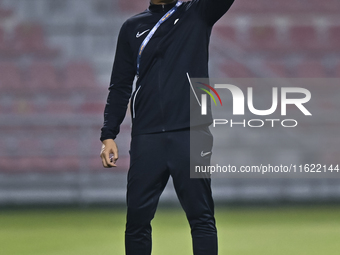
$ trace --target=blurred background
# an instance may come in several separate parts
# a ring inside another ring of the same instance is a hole
[[[149,1],[77,0],[1,0],[0,5],[0,195],[0,206],[42,204],[76,204],[83,205],[124,203],[130,134],[130,117],[128,113],[117,141],[120,149],[119,167],[115,169],[103,169],[99,155],[101,144],[99,140],[100,132],[117,37],[121,25],[130,16],[145,9]],[[317,1],[289,0],[238,0],[214,28],[211,41],[210,66],[211,77],[306,77],[311,78],[340,77],[340,0]],[[221,202],[265,200],[275,201],[298,200],[339,200],[340,188],[337,181],[277,180],[257,183],[253,180],[223,180],[214,181],[216,199]],[[170,184],[161,201],[177,201]],[[241,150],[259,151],[249,146],[250,138],[245,140]],[[339,148],[327,154],[330,162],[338,157]],[[230,141],[230,153],[240,140]],[[267,157],[268,150],[263,150],[258,157]],[[305,140],[316,137],[312,132]],[[294,147],[288,157],[294,157]],[[270,192],[279,186],[280,192]],[[339,140],[334,135],[332,143]],[[304,150],[313,150],[307,146]],[[248,131],[248,136],[255,135]],[[336,142],[333,147],[338,147]]]
[[[130,117],[128,112],[117,141],[120,151],[119,167],[112,169],[103,169],[99,156],[101,145],[99,139],[118,32],[120,27],[127,18],[147,8],[148,0],[0,0],[0,207],[4,213],[8,208],[24,209],[28,207],[71,206],[86,208],[97,205],[112,206],[125,205],[126,176],[129,161],[128,154],[130,135]],[[236,0],[230,11],[214,26],[210,49],[210,77],[243,77],[340,78],[340,0]],[[258,228],[251,229],[234,227],[230,221],[227,229],[234,230],[224,235],[234,246],[220,249],[238,254],[336,254],[335,250],[340,248],[332,238],[339,234],[339,211],[337,205],[340,199],[340,181],[336,179],[288,179],[254,180],[224,179],[213,180],[214,195],[217,204],[221,206],[235,204],[251,205],[319,204],[311,210],[316,214],[306,216],[308,211],[283,210],[264,212],[258,210],[225,212],[219,216],[221,225],[232,219],[235,225],[253,222]],[[0,238],[19,238],[28,248],[14,251],[0,246],[3,250],[2,254],[112,254],[113,246],[122,251],[122,235],[124,227],[124,210],[117,209],[114,213],[92,212],[86,217],[73,212],[53,218],[52,211],[45,215],[27,213],[22,219],[15,216],[21,212],[0,214]],[[37,247],[31,247],[35,236],[27,240],[26,234],[17,232],[13,226],[22,224],[29,229],[28,222],[43,230],[43,218],[57,231],[52,234],[55,240],[64,236],[58,227],[80,227],[92,222],[83,232],[82,245],[92,238],[93,228],[98,230],[98,245],[80,249],[73,253],[64,250],[60,252],[43,250],[39,253]],[[282,226],[289,222],[300,237],[316,229],[323,229],[328,241],[319,240],[333,252],[318,253],[318,235],[303,239],[304,244],[300,250],[283,249],[279,252],[275,248],[279,240],[291,241],[289,228],[283,229],[282,238],[274,235],[278,225]],[[185,224],[184,215],[170,208],[162,214],[168,225],[156,229],[164,240],[169,240],[168,235],[179,235],[182,225],[171,221],[178,213]],[[335,162],[339,155],[337,124],[320,127],[333,134],[332,153],[327,154],[328,162]],[[162,205],[179,206],[170,181],[161,199]],[[254,244],[246,247],[242,244],[242,238],[266,232],[267,243],[256,239]],[[189,234],[183,238],[184,245],[176,247],[186,254],[190,254]],[[255,150],[260,157],[266,157],[271,148],[261,151],[256,146],[244,148],[250,153]],[[309,158],[318,157],[320,152],[305,146]],[[240,142],[240,138],[230,142],[230,150]],[[110,245],[104,246],[101,242],[109,237]],[[120,242],[117,247],[110,243],[113,239]],[[304,139],[312,139],[315,134],[309,133]],[[301,232],[299,222],[308,227]],[[319,205],[325,202],[332,206],[324,208]],[[110,235],[113,226],[118,232]],[[111,216],[117,214],[117,223]],[[161,250],[156,241],[156,251]],[[294,150],[287,157],[294,156]],[[310,222],[319,223],[313,227]],[[105,249],[100,252],[95,247]]]

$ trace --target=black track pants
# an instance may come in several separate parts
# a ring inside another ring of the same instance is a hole
[[[182,130],[167,132],[134,136],[131,142],[130,159],[130,168],[128,174],[127,197],[127,219],[125,237],[126,255],[151,255],[151,227],[150,223],[154,216],[159,198],[165,187],[171,174],[178,198],[185,212],[191,228],[194,255],[217,255],[217,234],[215,225],[214,210],[214,205],[211,193],[211,181],[209,178],[191,179],[189,170],[190,166],[190,130]],[[195,143],[194,149],[192,149],[191,160],[200,165],[206,165],[210,164],[210,153],[202,157],[201,152],[209,152],[212,148],[212,136],[208,127],[201,127],[199,128],[191,129],[191,138]]]

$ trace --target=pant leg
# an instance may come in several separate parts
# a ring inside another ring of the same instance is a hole
[[[168,150],[171,158],[168,162],[171,176],[172,176],[176,193],[185,212],[190,225],[193,243],[193,249],[194,255],[217,255],[217,232],[215,224],[214,211],[214,204],[211,189],[211,178],[190,178],[190,159],[193,164],[206,165],[210,165],[211,153],[201,156],[201,152],[210,152],[212,148],[213,139],[208,127],[202,127],[189,130],[170,133]],[[191,154],[190,151],[190,133],[193,144]]]
[[[132,137],[130,153],[130,166],[128,174],[127,197],[127,218],[125,236],[125,241],[126,255],[151,255],[151,227],[150,223],[154,216],[160,196],[165,187],[169,177],[169,172],[166,166],[166,160],[164,151],[166,147],[163,133],[158,134],[140,135]]]

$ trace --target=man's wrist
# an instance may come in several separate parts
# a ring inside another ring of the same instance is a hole
[[[101,143],[102,142],[105,140],[111,139],[114,140],[116,139],[116,136],[101,136],[100,139]]]
[[[107,139],[106,139],[101,142],[105,145],[111,142],[114,142],[114,139],[109,139],[111,138]]]

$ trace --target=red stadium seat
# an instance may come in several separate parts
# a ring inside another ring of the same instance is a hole
[[[294,0],[274,0],[276,1],[268,0],[264,0],[260,1],[256,0],[257,1],[253,1],[261,5],[261,8],[262,6],[264,12],[269,12],[267,11],[274,12],[281,12],[285,13],[290,12],[288,13],[294,12],[301,11],[301,7],[300,1]]]
[[[84,103],[81,107],[81,111],[84,113],[89,114],[99,114],[103,112],[105,107],[105,104],[101,101],[96,102],[94,101]]]
[[[66,77],[65,83],[65,87],[68,88],[88,88],[95,87],[97,82],[96,81],[95,74],[93,69],[91,65],[87,62],[74,62],[67,65],[65,79]]]
[[[0,7],[0,19],[2,19],[10,17],[12,14],[12,10],[6,9],[4,9]],[[1,1],[0,3],[1,5]]]
[[[0,62],[0,89],[3,90],[13,91],[22,88],[22,84],[21,75],[20,71],[17,65],[11,62]]]
[[[46,43],[43,29],[40,24],[30,23],[19,24],[16,28],[15,34],[12,45],[13,50],[22,54],[33,54],[39,57],[53,57],[58,54],[58,50],[52,49],[48,47]]]
[[[340,78],[340,62],[336,65],[335,70],[335,77]]]
[[[21,54],[20,53],[16,51],[13,47],[13,43],[6,38],[4,30],[0,27],[0,58],[9,58],[16,57]]]
[[[30,136],[28,137],[24,137],[20,139],[20,145],[16,151],[16,153],[23,155],[26,155],[33,152],[33,151],[36,152],[42,153],[43,151],[43,145],[41,141],[35,137],[30,137]]]
[[[8,148],[8,147],[5,141],[2,140],[4,140],[3,137],[0,137],[1,141],[0,146],[0,155],[6,155],[8,151],[7,152]]]
[[[6,46],[5,42],[5,38],[3,29],[0,27],[0,52],[4,50],[5,50]]]
[[[0,158],[0,172],[4,173],[8,173],[12,171],[13,167],[13,158],[8,156],[6,156],[8,157],[2,156]]]
[[[296,69],[296,76],[300,78],[324,78],[328,76],[324,67],[320,61],[314,60],[308,60],[310,61],[306,61],[299,64]]]
[[[340,26],[333,26],[329,28],[329,44],[332,50],[339,50],[340,48]]]
[[[340,10],[340,1],[336,0],[326,0],[322,1],[318,0],[308,0],[308,4],[312,5],[315,12],[319,12],[317,13],[324,12],[334,12],[338,13]]]
[[[247,40],[244,43],[245,48],[249,49],[260,50],[274,50],[280,48],[279,43],[276,34],[275,28],[271,26],[254,26],[249,28]]]
[[[41,112],[45,112],[51,114],[68,114],[73,113],[75,112],[75,108],[70,101],[71,100],[66,99],[62,99],[56,98],[58,99],[51,100],[50,99],[46,105],[39,105],[39,103],[36,103],[35,105],[36,109],[40,111]]]
[[[119,3],[118,3],[121,10],[125,12],[136,13],[142,12],[148,8],[148,3],[147,1],[133,0],[128,1],[124,0],[119,0]]]
[[[51,171],[60,171],[58,172],[65,171],[78,171],[80,166],[80,158],[76,156],[56,156],[58,157],[53,157],[49,159],[50,165],[48,170]]]
[[[294,26],[290,28],[290,33],[289,40],[290,38],[290,43],[289,45],[290,49],[307,50],[311,50],[320,48],[321,47],[318,36],[317,35],[317,31],[315,27],[311,26]]]
[[[26,23],[28,24],[21,24],[16,28],[15,35],[15,48],[18,50],[30,51],[34,51],[45,48],[45,41],[42,27],[40,25],[36,24]]]
[[[54,152],[52,152],[59,156],[60,154],[65,155],[65,154],[69,155],[73,155],[79,151],[79,141],[78,137],[73,138],[67,137],[60,137],[54,141]]]
[[[332,12],[339,12],[340,8],[340,2],[337,0],[326,0],[322,1],[318,0],[278,0],[272,1],[274,0],[254,0],[254,5],[256,3],[262,7],[264,11],[277,12],[290,13],[295,12],[304,13],[309,12],[320,13],[327,12],[325,13]]]
[[[234,27],[230,26],[215,26],[213,30],[215,34],[215,32],[221,36],[222,36],[225,41],[225,39],[232,42],[236,42],[237,40],[236,29]]]
[[[261,11],[262,7],[261,2],[264,0],[242,0],[238,1],[235,1],[232,6],[230,10],[234,12],[249,12],[253,13],[254,12]]]
[[[17,157],[5,157],[0,159],[1,160],[0,165],[2,169],[3,170],[0,171],[13,173],[18,172],[26,172],[39,171],[43,171],[48,168],[50,163],[49,163],[47,159],[43,157],[32,157],[24,156],[20,157],[16,156]]]
[[[228,62],[230,63],[226,63],[221,66],[222,71],[228,76],[226,77],[235,78],[246,78],[255,77],[255,75],[245,66],[239,63],[235,62]]]
[[[272,60],[268,60],[270,61],[266,61],[264,65],[265,65],[265,68],[269,69],[270,72],[276,77],[284,78],[288,77],[288,74],[285,66],[283,62]]]
[[[38,156],[28,157],[25,156],[21,157],[0,157],[0,172],[7,172],[11,173],[16,172],[53,172],[74,171],[78,171],[80,164],[80,159],[77,157],[72,157],[68,156],[62,157],[61,156],[55,157],[48,157]]]
[[[60,83],[58,79],[57,72],[55,68],[52,63],[48,62],[35,62],[29,67],[28,74],[29,74],[28,85],[31,88],[36,89],[38,88],[44,90],[52,89],[56,89],[60,87]]]

